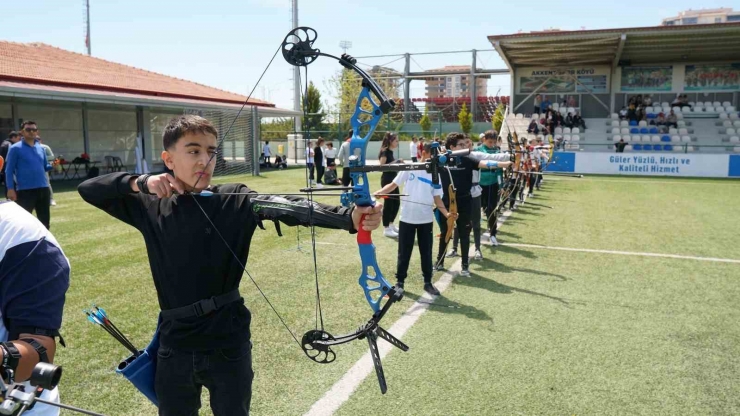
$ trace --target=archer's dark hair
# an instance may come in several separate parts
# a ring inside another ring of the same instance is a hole
[[[30,120],[25,120],[21,125],[21,129],[23,129],[28,125],[36,125],[38,124],[34,121]]]
[[[9,134],[8,138],[11,139],[19,136],[19,133],[15,131],[11,131]]]
[[[428,143],[423,145],[423,151],[429,154],[433,153],[432,152],[432,144],[430,143]]]
[[[354,133],[353,134],[353,130],[349,130],[346,136],[347,138],[351,138],[352,137]]]
[[[396,137],[393,133],[387,132],[384,136],[382,141],[381,148],[389,148],[391,144]]]
[[[180,138],[188,134],[198,133],[199,134],[210,134],[218,139],[218,133],[215,127],[205,118],[195,115],[184,115],[171,119],[165,128],[163,135],[163,146],[165,150],[172,149]]]
[[[498,135],[498,133],[494,130],[487,130],[484,134],[484,140],[493,139],[497,139]]]
[[[458,146],[458,142],[465,139],[465,138],[464,134],[456,132],[452,132],[447,135],[445,142],[445,148],[450,149],[454,146]]]

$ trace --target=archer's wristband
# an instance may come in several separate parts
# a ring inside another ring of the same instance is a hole
[[[148,178],[152,175],[149,174],[146,174],[139,176],[136,180],[137,187],[139,188],[139,192],[146,194],[150,194],[151,195],[148,188],[147,183]]]
[[[498,162],[496,161],[487,161],[487,163],[486,165],[488,169],[493,169],[498,168]]]

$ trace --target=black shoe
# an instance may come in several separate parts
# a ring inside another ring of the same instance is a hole
[[[444,271],[446,270],[444,266],[445,265],[438,265],[440,266],[435,265],[434,267],[433,265],[433,271]]]
[[[439,296],[440,294],[440,292],[434,287],[432,283],[426,283],[424,286],[424,291],[429,294],[433,296]]]
[[[403,289],[404,289],[404,282],[398,281],[395,286],[398,288]]]

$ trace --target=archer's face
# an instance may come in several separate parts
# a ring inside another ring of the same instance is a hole
[[[214,154],[217,148],[217,140],[215,136],[209,134],[191,133],[180,138],[172,148],[162,152],[162,158],[168,168],[172,170],[176,179],[184,185],[186,189],[198,192],[209,186],[216,162]]]

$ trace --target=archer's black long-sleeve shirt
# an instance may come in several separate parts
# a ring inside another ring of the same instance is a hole
[[[217,195],[209,196],[177,195],[167,198],[133,192],[129,184],[132,176],[125,173],[113,173],[84,181],[77,189],[84,200],[139,230],[143,235],[161,310],[177,308],[237,289],[244,271],[229,249],[233,250],[240,262],[246,265],[253,233],[261,220],[277,220],[289,226],[309,225],[309,203],[306,199],[295,197],[260,196],[243,184],[229,184],[212,186],[209,190],[215,193],[238,193],[244,195]],[[208,315],[176,320],[165,320],[160,327],[160,343],[166,347],[190,351],[235,347],[249,341],[251,314],[242,301],[231,303]],[[313,202],[313,225],[326,228],[344,229],[354,233],[350,209],[337,206],[330,206]],[[216,227],[210,223],[196,203],[195,198]],[[218,236],[216,228],[228,243],[228,249]]]

